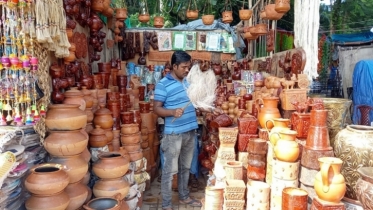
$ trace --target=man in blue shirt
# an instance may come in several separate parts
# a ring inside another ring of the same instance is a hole
[[[194,207],[201,207],[201,202],[190,197],[188,188],[189,172],[193,156],[194,148],[195,131],[198,127],[197,119],[194,106],[190,102],[185,89],[188,85],[185,79],[189,72],[191,65],[191,56],[183,51],[175,51],[171,58],[172,71],[168,74],[156,85],[154,99],[154,112],[159,116],[165,118],[164,138],[161,141],[161,149],[163,153],[164,163],[162,170],[161,184],[162,206],[163,210],[172,210],[172,176],[178,173],[178,184],[179,202],[182,204],[187,204]],[[212,109],[211,112],[218,113],[222,113],[221,109]]]

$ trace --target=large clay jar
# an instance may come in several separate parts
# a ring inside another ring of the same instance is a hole
[[[47,195],[35,195],[35,194],[28,198],[25,203],[25,206],[27,210],[65,210],[67,207],[70,201],[70,199],[67,193],[63,190],[55,194]]]
[[[88,90],[86,86],[83,86],[82,89],[81,93],[82,92],[84,96],[85,97],[83,97],[86,103],[86,108],[92,108],[94,101],[94,97],[92,96],[92,92],[89,90]]]
[[[84,99],[84,94],[76,88],[72,88],[72,89],[65,92],[64,94],[65,98],[63,102],[65,104],[76,104],[80,105],[79,108],[84,111],[86,107],[86,101]]]
[[[88,190],[86,186],[80,182],[76,182],[76,183],[69,184],[66,188],[65,191],[68,195],[70,199],[69,205],[67,206],[66,210],[74,210],[78,209],[83,205],[87,198],[88,194]]]
[[[109,153],[103,153],[98,156],[99,160],[93,165],[92,169],[95,174],[96,175],[100,178],[105,179],[118,178],[124,176],[128,170],[129,166],[129,157],[127,156],[123,156],[121,153],[117,152],[111,152]]]
[[[127,210],[129,209],[127,203],[121,200],[121,196],[119,193],[112,197],[101,197],[90,200],[88,203],[83,206],[84,209],[89,210],[96,210],[100,209],[111,210]]]
[[[356,183],[359,177],[356,171],[358,167],[373,167],[373,163],[372,159],[371,154],[373,150],[373,127],[368,126],[354,125],[348,125],[345,129],[341,130],[336,136],[334,143],[334,150],[335,156],[343,160],[341,172],[345,178],[347,187],[346,197],[352,199],[357,200],[356,189]]]
[[[280,13],[285,13],[289,11],[290,9],[290,0],[276,0],[275,3],[275,10]]]
[[[357,170],[361,177],[357,182],[356,185],[356,193],[359,200],[363,206],[364,210],[373,210],[373,201],[372,203],[373,197],[373,167],[362,167],[358,169]]]
[[[93,193],[95,197],[108,197],[113,196],[119,193],[121,194],[120,199],[124,199],[127,195],[129,191],[130,186],[128,182],[121,177],[120,178],[110,179],[101,179],[96,182],[93,188]]]
[[[44,140],[43,144],[48,153],[52,155],[59,156],[72,155],[76,155],[82,153],[87,146],[88,142],[88,140],[87,135],[84,135],[81,130],[73,130],[71,131],[50,131],[48,137]]]
[[[101,105],[100,106],[101,108],[94,113],[95,116],[93,122],[96,125],[102,126],[100,127],[104,129],[112,128],[112,127],[114,123],[113,117],[112,116],[112,112],[108,109],[103,107],[105,106]]]
[[[25,180],[25,186],[28,191],[34,194],[41,195],[48,195],[57,193],[64,190],[64,188],[68,185],[69,181],[69,177],[67,173],[63,169],[63,165],[59,164],[47,163],[37,165],[30,169],[30,173]]]
[[[346,191],[346,185],[344,177],[340,172],[343,161],[341,159],[332,157],[323,157],[318,159],[319,161],[321,170],[316,175],[314,184],[314,188],[318,197],[322,200],[330,202],[339,203],[344,196]]]
[[[107,138],[105,130],[101,129],[102,128],[98,125],[96,125],[95,129],[92,130],[89,135],[89,143],[90,147],[94,147],[98,148],[103,147],[108,143],[108,138]]]
[[[46,114],[45,124],[49,130],[75,130],[80,129],[86,126],[87,120],[87,116],[85,112],[79,109],[79,105],[71,104],[57,104],[53,105],[48,105],[48,110]]]
[[[279,139],[277,142],[275,147],[274,148],[274,152],[277,159],[281,161],[288,162],[296,162],[298,159],[300,152],[299,146],[297,142],[296,141],[292,141]]]
[[[275,119],[271,119],[267,120],[266,125],[268,122],[272,122],[274,126],[273,128],[269,130],[267,126],[266,127],[268,133],[269,139],[273,145],[275,145],[279,138],[279,136],[275,134],[285,129],[287,130],[291,129],[289,127],[290,121],[289,119],[281,118],[273,118]]]
[[[70,178],[69,183],[74,183],[79,181],[84,178],[84,177],[88,170],[88,165],[86,161],[82,158],[80,154],[79,155],[67,156],[52,156],[52,158],[48,161],[51,163],[56,163],[60,164],[64,166],[63,168],[65,172],[69,175]]]
[[[267,121],[275,118],[280,118],[281,116],[278,107],[279,98],[277,97],[263,97],[265,98],[261,99],[263,103],[263,107],[260,107],[258,111],[258,117],[259,123],[262,128],[272,129],[274,125],[272,122],[268,122],[267,124]]]

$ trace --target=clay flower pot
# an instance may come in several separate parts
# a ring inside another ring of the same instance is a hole
[[[203,15],[202,17],[202,21],[204,25],[212,25],[214,21],[215,17],[214,19],[214,15]]]
[[[242,180],[243,178],[242,162],[238,161],[228,161],[224,167],[226,174],[226,179],[229,179]]]
[[[75,130],[71,131],[50,131],[48,136],[43,143],[44,147],[47,151],[49,153],[56,156],[75,155],[82,153],[87,146],[88,144],[88,140],[87,136],[82,133],[81,130]]]
[[[68,185],[69,181],[69,177],[67,173],[63,169],[63,165],[59,164],[47,163],[37,165],[30,169],[30,175],[28,175],[25,181],[25,186],[28,191],[34,194],[41,195],[48,195],[57,193],[63,190]]]
[[[226,11],[222,12],[222,19],[223,23],[228,23],[228,24],[232,22],[233,20],[233,18],[232,11]]]
[[[32,195],[26,200],[25,205],[26,209],[31,210],[65,210],[69,204],[70,200],[69,195],[63,190],[55,194],[45,195]]]
[[[242,20],[248,20],[252,17],[253,11],[249,9],[243,9],[243,8],[239,10],[239,18]]]
[[[53,105],[49,105],[48,108],[45,121],[47,127],[51,130],[75,130],[80,129],[86,126],[87,120],[87,116],[84,111],[80,110],[79,107],[81,105],[69,104],[57,104]]]
[[[123,156],[121,153],[117,152],[111,152],[109,153],[103,153],[98,156],[99,160],[93,165],[92,169],[95,174],[100,178],[105,179],[109,179],[123,177],[126,173],[128,171],[129,165],[129,157],[127,156]]]
[[[116,8],[116,12],[115,16],[116,20],[123,21],[127,19],[127,8]]]
[[[95,197],[108,197],[116,195],[118,193],[120,193],[120,200],[124,199],[127,195],[129,191],[130,186],[128,182],[121,177],[120,178],[110,179],[101,179],[96,182],[93,188],[93,193]]]
[[[65,189],[65,191],[68,195],[70,199],[69,205],[67,206],[66,210],[75,210],[80,208],[85,202],[87,198],[88,194],[88,190],[86,186],[80,182],[76,182],[76,183],[69,184]]]
[[[95,148],[104,147],[108,142],[108,138],[107,138],[105,130],[101,129],[102,128],[98,125],[96,125],[95,129],[92,130],[89,135],[89,143],[90,147],[97,147]]]
[[[186,13],[186,17],[191,20],[197,19],[198,17],[198,12],[199,14],[198,10],[190,10],[188,9]]]
[[[154,17],[154,25],[153,23],[154,27],[158,28],[162,28],[164,25],[164,18],[161,16],[158,16]]]
[[[79,155],[74,155],[72,156],[52,156],[52,158],[48,161],[51,163],[57,163],[63,165],[63,170],[68,174],[70,178],[69,183],[74,183],[79,181],[84,178],[84,177],[88,170],[88,165],[86,161]]]
[[[275,4],[269,4],[265,6],[265,11],[266,15],[265,19],[272,20],[278,20],[282,18],[285,13],[280,13],[275,10]]]
[[[251,28],[250,33],[255,36],[255,35],[259,36],[266,35],[268,32],[268,25],[266,24],[256,24],[255,26]]]
[[[299,188],[290,187],[286,187],[282,192],[282,209],[295,210],[307,209],[308,207],[308,195],[307,191],[304,190]]]
[[[139,14],[138,18],[139,22],[145,23],[149,22],[150,18],[150,15],[148,14]]]

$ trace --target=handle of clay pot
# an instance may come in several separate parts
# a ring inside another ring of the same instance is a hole
[[[271,139],[271,136],[275,134],[278,135],[279,139],[281,139],[281,137],[279,133],[275,132],[274,132],[270,134],[269,139]],[[274,144],[273,146],[275,146]],[[276,143],[277,143],[277,142],[276,141]]]
[[[268,121],[272,122],[274,126],[274,120],[272,119],[270,119],[266,121],[265,126],[266,129],[268,133],[270,132],[267,126]]]
[[[327,162],[324,162],[322,165],[321,169],[320,173],[321,171],[322,183],[322,190],[325,194],[326,193],[329,191],[330,186],[329,186],[330,184],[328,178],[329,180],[328,174],[329,176],[329,171],[331,164]]]
[[[121,200],[121,193],[117,193],[112,197],[115,199],[119,201]]]

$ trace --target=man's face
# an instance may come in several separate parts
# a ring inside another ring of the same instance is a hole
[[[191,62],[189,60],[188,62],[184,62],[179,64],[179,65],[174,64],[173,66],[173,70],[175,75],[178,79],[183,80],[188,74],[191,66]]]

